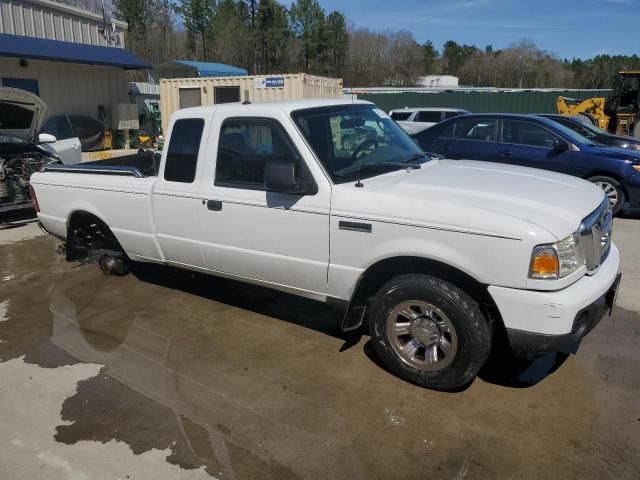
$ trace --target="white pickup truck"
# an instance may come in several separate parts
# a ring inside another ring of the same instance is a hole
[[[179,110],[172,118],[167,144],[159,164],[50,166],[32,176],[31,184],[40,222],[52,234],[66,241],[68,259],[97,254],[104,270],[123,274],[127,262],[151,262],[172,265],[258,284],[341,306],[346,310],[341,327],[346,331],[359,328],[366,320],[378,355],[393,373],[413,383],[438,390],[458,389],[473,380],[487,359],[493,343],[505,336],[514,352],[530,356],[545,352],[573,349],[613,306],[619,280],[619,252],[611,240],[612,214],[601,190],[587,181],[551,172],[475,161],[451,161],[428,157],[386,114],[370,103],[315,100],[283,103],[229,104]],[[365,125],[374,132],[349,152],[341,148],[340,132]]]

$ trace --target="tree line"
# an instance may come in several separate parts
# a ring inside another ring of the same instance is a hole
[[[245,68],[252,74],[261,74],[297,71],[337,77],[342,77],[349,40],[346,20],[343,14],[336,11],[326,13],[317,0],[295,0],[288,9],[276,0],[113,0],[116,16],[128,22],[127,47],[135,53],[153,63],[176,59],[185,59],[225,63]]]
[[[483,87],[524,88],[541,88],[554,87],[600,89],[610,88],[614,71],[640,68],[640,56],[599,55],[589,59],[562,59],[553,53],[539,48],[530,40],[522,39],[503,49],[462,44],[450,39],[439,48],[429,41],[419,45],[410,31],[376,31],[351,25],[342,13],[336,11],[326,12],[317,0],[295,0],[288,9],[276,0],[112,0],[115,16],[127,22],[126,47],[154,65],[175,58],[225,63],[245,68],[252,74],[302,72],[343,78],[345,86],[361,87],[376,86],[415,86],[420,76],[444,74],[458,76],[460,85]],[[97,11],[101,9],[101,0],[60,0]]]

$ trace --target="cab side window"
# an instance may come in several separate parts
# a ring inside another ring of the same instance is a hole
[[[189,119],[180,119],[175,122],[172,130],[165,163],[164,178],[167,181],[186,183],[193,183],[195,179],[197,163],[200,146],[204,124],[204,119],[198,118],[191,118]]]
[[[504,143],[518,144],[536,147],[548,148],[552,148],[554,142],[557,138],[552,132],[538,125],[527,122],[508,120],[503,120],[502,134]]]
[[[282,127],[274,120],[255,118],[236,118],[225,120],[221,128],[219,140],[214,184],[218,186],[259,190],[264,190],[264,176],[266,161],[288,160],[298,162],[299,157],[288,136]]]

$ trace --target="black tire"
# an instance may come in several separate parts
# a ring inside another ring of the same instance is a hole
[[[401,378],[419,386],[442,391],[456,390],[467,385],[474,379],[485,363],[491,350],[492,336],[490,325],[475,301],[459,288],[448,282],[431,276],[419,274],[408,274],[394,277],[379,289],[371,304],[369,323],[370,332],[376,353],[391,372]],[[434,371],[427,371],[412,366],[397,353],[393,344],[395,335],[389,335],[387,331],[388,319],[399,305],[414,301],[425,302],[440,310],[454,328],[457,346],[454,354],[443,367]]]
[[[129,267],[127,263],[126,259],[124,255],[118,255],[102,254],[99,258],[98,262],[101,270],[105,275],[122,276],[129,274]]]
[[[604,176],[595,176],[588,179],[590,181],[598,185],[605,191],[605,195],[607,195],[609,191],[609,187],[615,188],[615,193],[617,200],[615,204],[612,204],[612,214],[615,216],[621,211],[626,201],[626,195],[624,190],[621,185],[617,180],[610,177]]]

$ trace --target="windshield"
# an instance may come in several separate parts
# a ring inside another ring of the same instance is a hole
[[[580,126],[586,130],[587,130],[589,136],[593,136],[600,135],[606,132],[594,125],[588,120],[584,121],[578,120],[580,122]]]
[[[592,146],[597,145],[596,143],[584,136],[576,132],[570,128],[557,122],[553,122],[553,127],[566,137],[567,137],[574,143]]]
[[[373,105],[354,104],[299,110],[292,113],[292,117],[297,125],[334,182],[341,183],[351,181],[359,175],[362,179],[390,171],[403,168],[401,162],[408,162],[414,160],[429,160],[429,158],[417,158],[421,151],[414,141],[392,120],[384,112]],[[358,168],[364,166],[376,165],[381,168]]]
[[[0,101],[0,129],[11,130],[23,130],[30,129],[33,121],[34,111],[32,108],[22,106],[18,104],[11,102]]]
[[[11,135],[0,133],[0,144],[24,144],[28,143],[27,141],[19,137]]]

